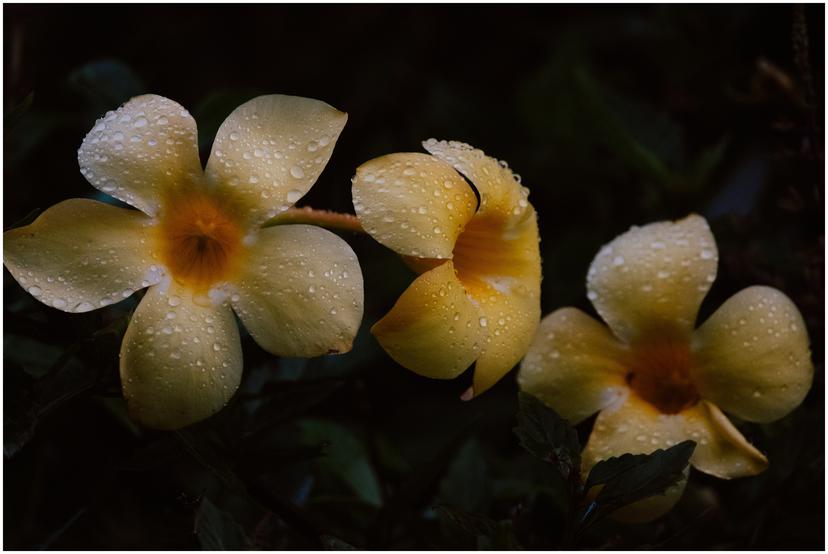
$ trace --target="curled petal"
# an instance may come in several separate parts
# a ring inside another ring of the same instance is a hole
[[[460,142],[429,139],[423,143],[424,148],[433,155],[451,165],[466,176],[478,190],[481,199],[479,211],[482,215],[491,216],[495,214],[504,220],[512,220],[519,221],[525,218],[529,207],[528,198],[528,189],[520,185],[518,179],[506,164],[488,156],[482,151]]]
[[[781,418],[801,403],[811,387],[814,369],[812,364],[806,327],[798,310],[788,297],[776,289],[754,285],[729,298],[696,332],[693,343],[693,377],[702,396],[725,410],[749,421],[766,422]]]
[[[448,261],[419,276],[400,297],[390,312],[374,325],[372,332],[383,347],[393,359],[405,367],[421,375],[432,378],[449,379],[456,377],[471,365],[479,354],[486,332],[480,323],[482,315],[479,309],[467,294],[457,277],[452,262]]]
[[[562,308],[548,315],[543,319],[533,341],[522,362],[518,378],[521,389],[539,399],[573,424],[577,424],[596,412],[611,404],[626,390],[624,358],[626,354],[625,347],[609,332],[608,328],[578,309],[572,308]]]
[[[415,153],[398,153],[380,157],[365,163],[357,169],[352,188],[355,211],[365,229],[377,241],[403,255],[442,259],[450,258],[457,238],[475,212],[477,201],[472,190],[461,176],[447,164],[425,154]]]
[[[124,299],[138,290],[157,283],[162,275],[161,270],[153,264],[154,260],[150,251],[151,220],[140,212],[85,199],[70,199],[49,208],[31,224],[4,232],[4,262],[15,279],[31,294],[43,303],[68,312],[86,312]]]
[[[755,475],[765,470],[768,465],[768,460],[764,455],[748,442],[745,438],[716,406],[703,400],[693,408],[682,413],[688,438],[698,442],[690,463],[701,471],[725,479]]]
[[[658,336],[688,340],[692,332],[700,305],[716,276],[718,255],[715,240],[705,219],[696,214],[676,222],[659,222],[640,227],[634,227],[603,247],[590,266],[587,280],[588,296],[601,316],[620,339],[632,343]]]
[[[272,217],[296,203],[314,184],[329,160],[336,142],[347,120],[348,115],[319,100],[283,95],[268,95],[255,98],[236,108],[222,124],[217,133],[206,169],[207,178],[218,187],[229,191],[245,205],[252,221],[260,221]]]
[[[331,353],[341,353],[350,350],[363,315],[363,280],[359,264],[353,251],[347,243],[329,231],[309,225],[285,225],[262,229],[256,241],[250,248],[247,265],[233,286],[235,292],[231,298],[232,306],[252,336],[261,347],[275,355],[308,357]]]
[[[133,98],[113,112],[109,112],[99,120],[85,138],[78,152],[78,159],[82,173],[92,185],[106,193],[151,215],[156,215],[169,189],[201,181],[202,171],[198,152],[196,123],[187,111],[174,101],[155,95],[144,95]]]
[[[206,418],[220,410],[234,394],[240,382],[243,364],[238,328],[231,310],[226,306],[199,305],[193,302],[193,296],[173,282],[166,291],[162,285],[151,287],[143,298],[131,320],[122,343],[120,365],[122,387],[132,418],[149,427],[161,429],[177,429]]]

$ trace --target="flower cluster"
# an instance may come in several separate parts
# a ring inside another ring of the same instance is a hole
[[[85,312],[113,304],[146,288],[124,336],[120,354],[121,383],[131,416],[146,426],[174,430],[211,416],[229,401],[240,384],[243,366],[237,316],[260,347],[276,355],[308,357],[349,351],[363,315],[363,279],[357,258],[344,239],[306,222],[347,221],[399,255],[418,275],[371,331],[390,357],[425,378],[453,379],[474,365],[473,386],[461,397],[467,400],[486,392],[520,361],[519,385],[575,424],[599,413],[582,457],[584,475],[600,460],[626,453],[646,453],[691,439],[698,443],[690,463],[700,471],[725,479],[756,474],[766,469],[769,460],[744,437],[724,412],[746,421],[770,423],[799,406],[812,385],[813,371],[805,325],[795,305],[778,289],[754,286],[737,293],[696,329],[699,308],[717,275],[718,249],[706,221],[700,215],[633,228],[602,248],[587,276],[588,297],[606,325],[575,308],[561,308],[540,320],[541,264],[537,215],[524,186],[507,165],[464,143],[427,140],[424,153],[394,153],[368,161],[357,169],[351,186],[356,217],[302,210],[284,213],[307,193],[327,163],[348,116],[321,101],[281,95],[261,96],[241,105],[221,124],[205,168],[200,165],[195,121],[182,106],[158,95],[138,96],[98,121],[77,152],[82,174],[95,187],[132,208],[85,199],[71,199],[49,208],[31,224],[4,233],[4,263],[18,283],[41,302],[65,312]],[[681,496],[684,480],[664,495],[641,500],[616,515],[624,519],[644,521],[666,512]]]

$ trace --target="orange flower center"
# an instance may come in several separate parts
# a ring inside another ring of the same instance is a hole
[[[242,247],[242,232],[239,220],[232,209],[206,193],[181,193],[169,199],[165,204],[159,228],[159,241],[162,260],[176,281],[198,291],[206,290],[214,283],[227,279],[237,268]]]
[[[626,379],[629,385],[636,394],[665,414],[676,414],[696,404],[700,398],[697,390],[690,376],[690,355],[688,346],[682,342],[668,342],[659,344],[640,345],[634,349],[634,353]]]
[[[511,237],[504,229],[505,224],[496,217],[474,217],[468,223],[456,241],[453,253],[453,261],[459,279],[473,295],[477,288],[489,289],[490,285],[484,281],[484,277],[524,277],[534,271],[532,256],[527,254],[519,230]]]

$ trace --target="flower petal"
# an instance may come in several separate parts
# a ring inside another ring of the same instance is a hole
[[[687,438],[696,441],[697,445],[690,463],[699,470],[714,476],[725,479],[755,475],[765,470],[769,464],[767,458],[748,442],[745,438],[716,406],[703,400],[692,408],[681,413],[685,422]]]
[[[440,141],[429,139],[423,143],[423,147],[434,156],[448,163],[467,177],[477,189],[481,198],[479,213],[487,215],[498,214],[507,220],[521,220],[525,217],[529,204],[527,200],[529,190],[519,184],[519,178],[513,174],[506,164],[488,156],[482,151],[457,141]]]
[[[664,415],[631,392],[600,412],[594,426],[582,455],[582,473],[585,479],[592,467],[599,461],[629,453],[636,454],[648,454],[660,448],[666,448],[688,439],[684,421],[681,415]],[[636,502],[613,513],[613,518],[630,522],[644,522],[653,520],[669,511],[681,497],[686,481],[682,480],[679,484],[668,489],[665,495],[659,495]]]
[[[132,205],[150,215],[155,215],[158,211],[167,188],[201,180],[202,171],[198,152],[196,123],[187,111],[174,101],[155,95],[144,95],[133,98],[113,112],[108,112],[86,136],[78,152],[78,159],[82,173],[93,186],[114,197]]]
[[[135,210],[121,208],[88,199],[70,199],[49,208],[31,224],[4,232],[4,262],[15,279],[31,294],[43,303],[68,312],[86,312],[124,299],[140,289],[157,283],[163,274],[153,263],[154,259],[149,247],[152,220]]]
[[[176,429],[204,419],[220,410],[232,396],[240,383],[243,365],[241,347],[237,324],[229,307],[194,304],[192,295],[172,282],[166,292],[163,285],[151,287],[138,306],[123,339],[120,364],[122,387],[132,418],[149,427],[161,429]]]
[[[221,187],[226,187],[246,204],[254,221],[260,221],[273,216],[294,204],[311,188],[325,167],[347,119],[348,115],[319,100],[283,95],[268,95],[255,98],[236,108],[222,124],[217,133],[206,169],[207,178]]]
[[[814,369],[811,359],[807,331],[801,315],[789,298],[777,289],[755,286],[743,290],[730,298],[695,332],[693,344],[693,378],[702,396],[729,412],[749,421],[768,422],[781,418],[801,403],[811,387]]]
[[[660,222],[632,228],[603,247],[590,266],[587,280],[588,296],[599,313],[619,338],[630,343],[651,339],[653,335],[690,338],[700,305],[716,276],[718,255],[715,241],[705,219],[696,214],[676,222]]]
[[[577,424],[596,412],[612,404],[627,387],[625,380],[626,372],[623,361],[626,354],[624,345],[620,344],[605,326],[576,308],[562,308],[548,315],[542,320],[537,333],[521,365],[518,380],[521,389],[539,399],[573,424]]]
[[[430,378],[449,379],[454,378],[468,368],[477,357],[486,335],[485,330],[480,324],[481,313],[466,293],[455,272],[452,261],[448,261],[419,276],[400,297],[390,312],[373,326],[372,332],[383,347],[394,360],[416,373]]]
[[[252,336],[261,347],[276,355],[309,357],[330,353],[341,353],[350,350],[363,315],[363,282],[361,270],[355,254],[347,243],[329,231],[309,225],[285,225],[262,229],[255,243],[250,248],[248,264],[235,286],[236,291],[231,300],[234,309]]]
[[[459,174],[447,164],[425,154],[415,153],[396,153],[376,158],[359,167],[353,180],[352,194],[356,213],[367,232],[377,241],[403,255],[431,258],[450,258],[458,236],[475,212],[477,201],[473,191]]]
[[[540,322],[539,277],[536,284],[519,282],[513,284],[506,289],[489,285],[484,289],[477,285],[471,294],[478,303],[483,316],[478,323],[488,331],[482,351],[476,362],[473,384],[473,395],[478,396],[490,388],[515,366],[525,354],[534,336]]]

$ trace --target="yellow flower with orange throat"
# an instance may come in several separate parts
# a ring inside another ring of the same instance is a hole
[[[127,209],[87,199],[70,199],[47,209],[34,223],[4,233],[4,262],[15,279],[34,297],[52,307],[69,312],[85,312],[112,304],[148,287],[129,324],[121,347],[120,368],[123,391],[132,417],[147,426],[170,429],[184,426],[214,414],[230,399],[240,383],[243,364],[240,338],[234,312],[260,346],[273,354],[305,357],[349,350],[363,314],[363,279],[355,254],[344,241],[329,231],[309,225],[262,226],[266,221],[294,204],[310,189],[327,163],[348,116],[321,101],[281,95],[261,96],[238,107],[220,126],[205,169],[199,161],[196,122],[181,105],[157,95],[138,96],[99,120],[77,152],[82,174],[98,189],[138,209]]]
[[[587,280],[588,296],[607,326],[575,308],[562,308],[545,317],[519,371],[521,389],[536,396],[575,425],[599,411],[581,460],[584,476],[598,461],[627,453],[648,453],[690,439],[697,443],[690,465],[705,473],[726,479],[758,474],[768,467],[768,459],[746,439],[722,411],[750,422],[770,422],[785,416],[801,403],[811,387],[813,372],[805,323],[795,305],[781,291],[765,286],[750,286],[730,298],[698,328],[694,329],[699,308],[716,277],[718,260],[716,242],[704,218],[694,215],[676,222],[661,222],[633,228],[602,248],[590,267]],[[685,480],[662,495],[643,500],[616,513],[617,518],[637,521],[651,520],[672,508],[686,485]]]
[[[429,140],[422,145],[431,155],[420,153],[396,153],[376,158],[359,167],[353,180],[353,198],[356,214],[365,230],[380,243],[400,254],[419,274],[386,315],[373,326],[372,332],[389,355],[399,364],[423,376],[441,379],[453,379],[475,362],[473,385],[463,396],[467,399],[485,392],[518,363],[528,348],[540,319],[540,292],[541,268],[536,210],[527,201],[528,191],[507,166],[464,143]]]

